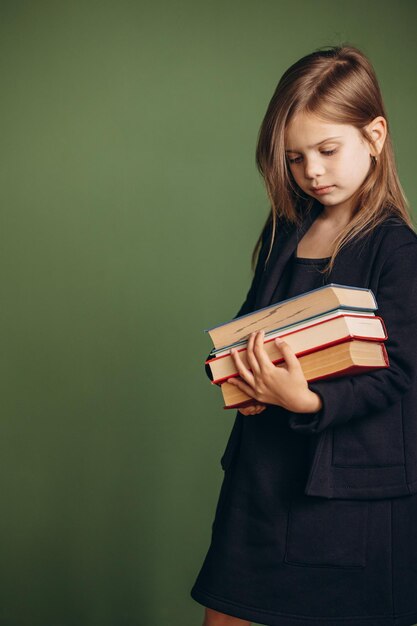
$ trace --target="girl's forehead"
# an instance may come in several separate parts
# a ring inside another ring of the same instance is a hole
[[[305,131],[305,130],[313,132],[324,130],[334,129],[340,131],[348,132],[352,125],[337,123],[333,121],[324,119],[312,114],[299,113],[295,116],[292,119],[286,126],[286,133],[291,134],[295,132],[299,132],[301,130]]]
[[[310,145],[332,137],[347,137],[355,134],[358,130],[350,124],[341,124],[326,120],[310,114],[301,113],[294,116],[285,129],[285,143],[288,144],[287,149],[298,147],[292,143],[296,144],[301,143],[310,147]]]

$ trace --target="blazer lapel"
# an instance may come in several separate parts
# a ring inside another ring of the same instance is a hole
[[[276,237],[267,268],[262,277],[257,294],[254,311],[274,303],[274,293],[279,282],[286,264],[297,247],[298,243],[316,218],[323,211],[323,206],[316,202],[298,229],[295,225],[291,226],[289,231],[276,233]]]

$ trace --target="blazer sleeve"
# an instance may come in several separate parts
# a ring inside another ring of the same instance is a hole
[[[232,319],[234,319],[240,316],[253,311],[258,287],[264,270],[265,261],[269,250],[269,241],[272,229],[272,222],[270,221],[264,231],[262,238],[261,248],[259,252],[254,274],[248,291],[245,299],[238,311]],[[209,379],[212,380],[211,371],[209,366],[205,363],[205,371]],[[208,360],[211,355],[211,350],[205,359]]]
[[[410,389],[417,367],[417,277],[416,273],[417,261],[417,241],[402,244],[389,255],[382,266],[376,294],[378,313],[385,322],[388,337],[385,343],[389,360],[389,367],[349,377],[320,380],[309,383],[309,388],[321,396],[323,404],[321,409],[315,413],[300,413],[290,412],[289,425],[292,429],[301,433],[312,434],[318,433],[330,426],[345,423],[354,418],[366,419],[366,415],[383,410],[396,402]]]

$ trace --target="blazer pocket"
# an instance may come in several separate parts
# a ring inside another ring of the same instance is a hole
[[[289,503],[286,550],[284,559],[287,563],[306,566],[346,568],[363,568],[366,564],[367,532],[369,503],[365,501],[334,499],[325,499],[318,497],[302,495],[292,498]]]

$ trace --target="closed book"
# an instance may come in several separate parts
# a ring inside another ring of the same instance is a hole
[[[387,339],[386,329],[381,317],[373,315],[369,316],[350,314],[345,313],[323,321],[316,317],[314,322],[292,330],[288,328],[284,331],[272,331],[264,336],[264,350],[273,363],[277,364],[283,361],[282,355],[274,340],[277,336],[284,339],[298,358],[306,354],[353,339],[357,339],[380,342]],[[227,352],[205,361],[210,368],[213,383],[219,384],[228,378],[239,375],[229,349]],[[244,366],[250,369],[247,359],[247,340],[245,345],[237,350]]]
[[[252,332],[260,330],[269,330],[312,318],[320,314],[332,311],[338,308],[373,312],[377,307],[375,296],[370,289],[341,285],[331,283],[244,315],[237,317],[230,321],[206,330],[210,336],[216,349],[233,344],[249,337]]]
[[[333,378],[349,375],[356,375],[371,370],[389,367],[389,358],[384,343],[352,339],[299,357],[301,367],[307,381],[313,381],[318,379]],[[224,381],[220,386],[223,396],[225,409],[239,408],[257,402],[236,386]],[[281,367],[286,364],[282,363],[276,366]]]
[[[337,308],[327,313],[317,315],[308,319],[285,325],[278,328],[273,328],[269,329],[268,325],[265,329],[265,338],[272,336],[280,336],[280,333],[289,332],[298,329],[302,329],[314,323],[332,319],[343,314],[353,314],[356,316],[367,316],[365,317],[375,316],[375,312],[350,309]],[[230,348],[236,348],[238,349],[247,346],[247,338],[217,349],[213,347],[208,357],[209,358],[221,356],[224,354],[230,354]]]

